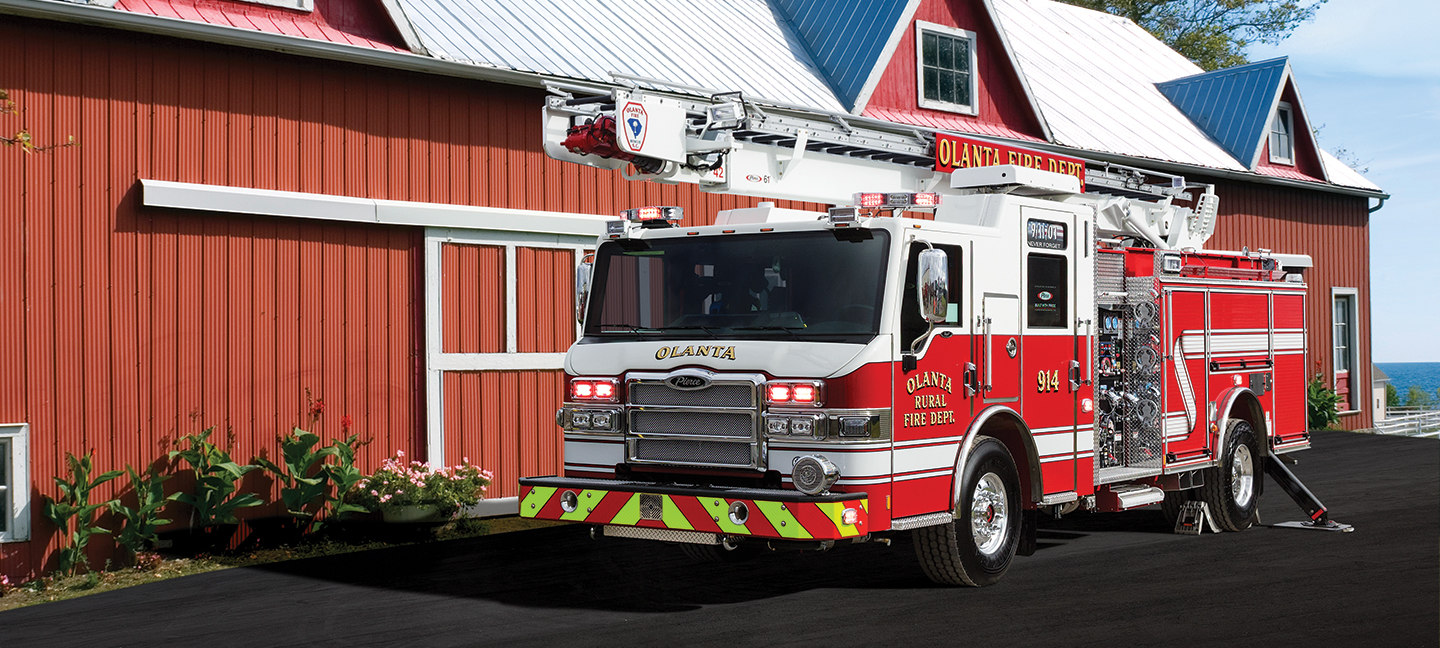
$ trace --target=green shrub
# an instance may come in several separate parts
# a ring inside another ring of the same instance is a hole
[[[189,464],[195,476],[194,493],[180,493],[175,500],[188,504],[192,507],[191,526],[200,527],[239,523],[234,512],[240,508],[259,506],[264,501],[254,493],[236,493],[236,482],[249,472],[260,467],[252,465],[239,465],[230,458],[229,454],[208,440],[216,428],[212,427],[195,434],[185,436],[177,441],[187,443],[184,449],[170,451],[167,456],[172,460],[178,457]]]
[[[1332,429],[1338,425],[1339,419],[1337,412],[1337,406],[1340,401],[1339,395],[1326,385],[1321,374],[1317,374],[1307,385],[1307,401],[1308,429],[1314,430],[1321,429]]]
[[[93,453],[77,459],[73,454],[66,452],[67,478],[52,477],[60,491],[60,498],[45,496],[41,514],[55,526],[65,538],[59,551],[57,571],[67,575],[75,575],[81,567],[89,568],[85,550],[91,535],[108,534],[110,530],[97,526],[93,516],[97,510],[107,507],[111,501],[90,504],[90,494],[97,487],[120,476],[122,471],[109,471],[91,479],[90,475],[93,470]],[[70,524],[71,520],[76,520],[76,526],[72,532]]]

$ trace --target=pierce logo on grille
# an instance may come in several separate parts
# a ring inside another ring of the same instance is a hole
[[[669,377],[665,380],[666,384],[675,389],[684,390],[697,390],[706,388],[711,385],[711,380],[703,376],[685,375]]]

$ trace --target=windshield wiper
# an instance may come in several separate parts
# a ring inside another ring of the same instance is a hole
[[[596,326],[601,329],[608,327],[616,327],[628,329],[628,331],[640,337],[642,340],[646,330],[631,324],[623,323],[603,323]]]
[[[709,334],[714,339],[720,339],[720,337],[712,328],[703,326],[669,326],[662,329],[666,331],[677,330],[702,330]]]
[[[798,328],[806,328],[802,326],[799,327],[775,326],[772,325],[768,326],[758,326],[736,327],[732,327],[732,330],[757,330],[764,331],[781,330],[787,332],[794,339],[800,339],[800,337],[793,331]]]

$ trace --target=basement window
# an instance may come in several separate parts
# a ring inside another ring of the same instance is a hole
[[[1285,102],[1280,102],[1271,123],[1270,142],[1270,162],[1275,163],[1292,165],[1294,157],[1293,152],[1293,111],[1291,105]]]
[[[0,542],[16,542],[28,540],[30,536],[29,521],[28,437],[28,424],[0,424]]]
[[[972,32],[917,20],[916,27],[918,103],[921,107],[977,116],[975,63],[976,49],[976,34]]]

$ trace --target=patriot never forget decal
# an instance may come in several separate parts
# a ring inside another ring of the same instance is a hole
[[[1036,219],[1029,219],[1026,224],[1027,242],[1030,247],[1055,250],[1067,250],[1066,224]]]

